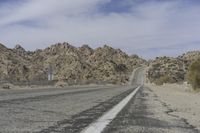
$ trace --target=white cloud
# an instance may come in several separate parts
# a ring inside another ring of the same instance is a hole
[[[18,4],[17,6],[13,5],[4,5],[8,7],[4,10],[7,10],[7,12],[9,7],[11,11],[12,10],[13,11],[8,13],[1,19],[0,24],[1,25],[5,25],[7,24],[25,20],[42,19],[46,18],[51,19],[48,17],[53,17],[59,15],[75,15],[80,14],[86,12],[93,9],[95,5],[101,2],[102,4],[102,0],[77,0],[70,1],[68,0],[26,0],[26,2]]]
[[[121,48],[129,53],[132,53],[141,49],[150,50],[155,47],[160,47],[173,46],[177,44],[181,45],[187,43],[194,41],[198,41],[200,33],[200,26],[199,28],[200,18],[198,17],[198,12],[200,12],[200,5],[189,7],[180,6],[182,5],[181,1],[169,2],[148,2],[138,5],[133,4],[133,8],[131,12],[123,13],[107,13],[109,14],[102,13],[96,10],[99,5],[110,1],[111,0],[75,0],[71,1],[67,0],[60,0],[59,2],[56,0],[26,0],[26,2],[12,7],[13,11],[11,13],[8,9],[9,5],[0,9],[0,14],[1,18],[0,23],[0,40],[4,43],[11,47],[17,43],[21,43],[25,48],[30,49],[43,48],[57,42],[68,41],[77,46],[86,43],[96,47],[106,43],[117,48]],[[155,56],[163,53],[155,52]],[[31,26],[31,20],[35,25]],[[173,53],[169,51],[169,53],[174,55],[177,53]]]

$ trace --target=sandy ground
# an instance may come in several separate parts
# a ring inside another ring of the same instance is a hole
[[[167,106],[171,109],[172,109],[171,114],[174,115],[175,115],[186,120],[189,125],[193,126],[200,131],[200,93],[192,91],[191,87],[188,85],[184,84],[178,85],[180,84],[166,84],[162,86],[158,86],[151,84],[147,84],[150,88],[158,97],[162,102],[166,103]]]

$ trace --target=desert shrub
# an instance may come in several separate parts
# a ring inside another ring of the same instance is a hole
[[[158,85],[163,85],[165,83],[169,83],[170,81],[170,80],[169,76],[165,75],[166,76],[162,76],[155,80],[155,84]]]
[[[119,64],[115,66],[115,70],[118,72],[124,72],[128,69],[127,68],[125,64]]]
[[[194,90],[200,89],[200,57],[199,59],[195,61],[190,65],[187,76],[188,81],[192,86]]]

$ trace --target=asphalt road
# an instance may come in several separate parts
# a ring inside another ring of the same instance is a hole
[[[134,72],[134,76],[131,77],[132,81],[128,86],[92,86],[72,87],[60,89],[56,88],[29,90],[0,90],[0,133],[51,133],[79,133],[117,104],[123,99],[130,94],[133,90],[144,82],[144,69],[141,68]],[[185,120],[176,116],[171,114],[171,109],[156,96],[150,88],[143,86],[139,91],[114,119],[111,122],[104,130],[103,133],[197,133],[200,131],[197,130]]]
[[[141,72],[136,72],[135,74],[137,78],[134,78],[133,82],[131,82],[135,84],[124,86],[93,86],[75,87],[60,89],[56,88],[31,90],[0,90],[0,132],[4,133],[24,133],[30,132],[43,133],[60,132],[73,133],[77,133],[79,132],[101,116],[124,98],[129,94],[138,86],[137,84],[142,81],[141,76]],[[137,71],[141,71],[140,69]]]
[[[136,96],[132,98],[132,99],[128,104],[115,118],[104,130],[103,133],[200,133],[194,126],[187,122],[187,120],[173,114],[173,110],[154,93],[151,89],[145,86],[143,86],[139,91]],[[138,78],[134,81],[140,82],[142,82],[142,78]],[[137,76],[141,77],[141,71],[137,71]]]

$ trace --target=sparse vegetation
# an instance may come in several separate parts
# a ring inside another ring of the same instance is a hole
[[[162,85],[164,83],[168,83],[183,82],[185,78],[185,74],[183,62],[182,61],[175,58],[165,57],[158,57],[158,58],[150,63],[150,65],[148,71],[148,75],[147,75],[150,81],[150,82],[154,83],[158,85]]]
[[[197,71],[199,70],[190,70],[191,72],[189,72],[188,71],[189,69],[193,69],[193,66],[190,67],[191,64],[199,58],[200,58],[200,51],[191,51],[175,58],[169,57],[163,56],[165,57],[158,57],[154,60],[151,60],[149,63],[149,68],[147,72],[147,74],[148,78],[151,83],[162,84],[166,82],[167,83],[181,83],[185,82],[187,78],[186,77],[188,76],[188,79],[191,84],[193,84],[194,89],[195,88],[198,88],[198,85],[200,81],[198,78],[199,74],[198,76]],[[189,73],[193,73],[193,72],[194,71],[195,74],[191,74],[191,76]],[[200,69],[199,65],[198,68],[199,69]],[[193,83],[196,82],[198,83]],[[186,73],[188,72],[188,74]]]
[[[161,76],[161,77],[155,80],[155,84],[158,85],[163,85],[165,83],[169,83],[170,81],[170,80],[169,76],[165,75],[166,76]]]
[[[200,57],[199,59],[195,61],[190,65],[189,70],[187,76],[188,81],[192,86],[194,90],[200,90]]]

